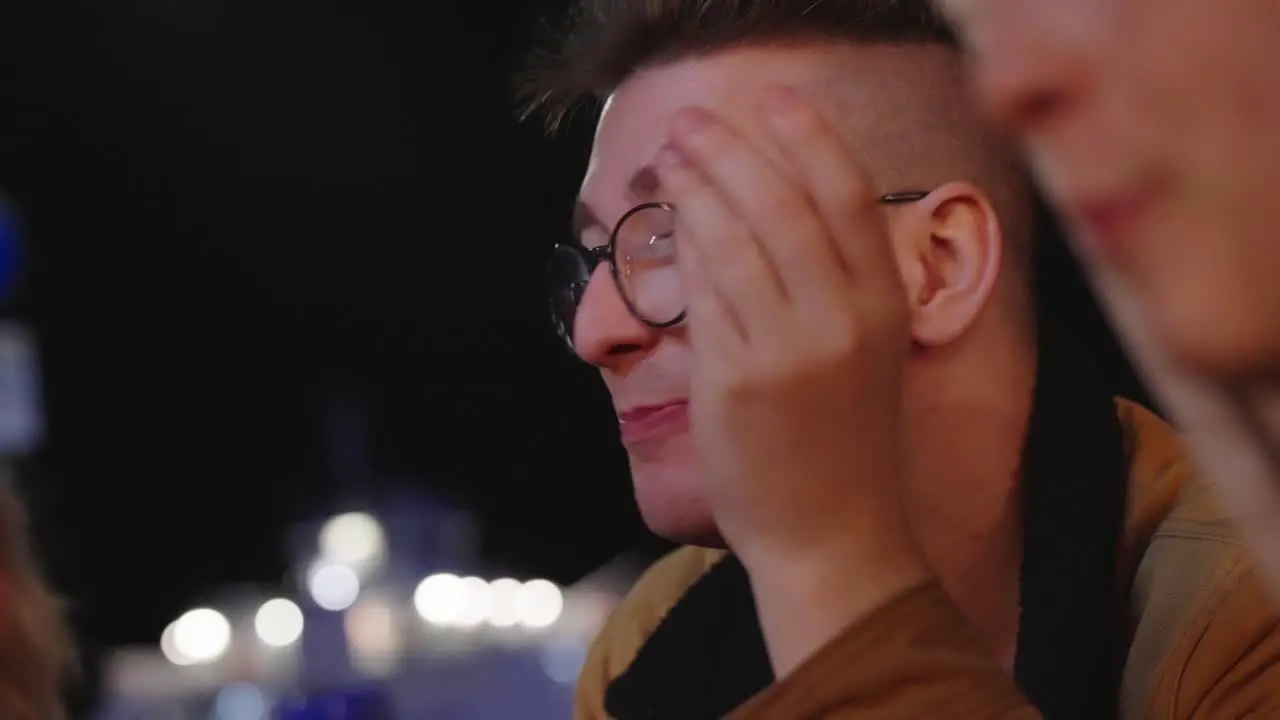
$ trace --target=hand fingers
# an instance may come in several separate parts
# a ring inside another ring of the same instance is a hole
[[[722,363],[726,353],[735,353],[741,350],[746,334],[741,322],[734,312],[729,308],[706,274],[702,259],[696,251],[695,244],[676,244],[677,264],[687,301],[686,314],[690,340],[695,350],[694,356],[711,364]]]
[[[794,164],[794,168],[829,230],[842,266],[855,276],[858,289],[879,293],[891,290],[900,292],[901,278],[893,253],[872,181],[838,132],[825,120],[814,106],[793,89],[779,88],[771,93],[763,108],[767,123],[784,153]]]
[[[731,315],[739,329],[749,336],[752,324],[775,321],[784,305],[784,295],[777,277],[748,228],[679,149],[665,146],[657,155],[655,164],[660,180],[676,207],[676,244],[693,255],[685,262],[696,262],[705,287],[716,294]]]
[[[839,257],[815,208],[795,184],[789,182],[779,168],[753,148],[737,133],[705,112],[697,109],[683,110],[673,125],[673,139],[727,202],[730,212],[743,220],[773,266],[786,296],[803,305],[830,302],[832,294],[845,289]]]

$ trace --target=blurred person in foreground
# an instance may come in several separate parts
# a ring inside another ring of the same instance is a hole
[[[650,569],[607,623],[591,651],[578,686],[577,718],[1003,717],[1008,715],[1065,718],[1231,716],[1280,708],[1274,661],[1280,652],[1277,617],[1220,515],[1191,479],[1173,433],[1149,412],[1113,397],[1053,323],[1033,313],[1031,194],[1013,151],[971,109],[952,38],[922,0],[585,0],[562,51],[534,62],[523,91],[555,127],[581,100],[604,100],[574,219],[574,241],[553,251],[553,308],[562,332],[582,358],[600,369],[617,409],[640,510],[654,532],[685,545]]]
[[[989,113],[1018,135],[1040,178],[1072,232],[1072,243],[1144,376],[1179,423],[1258,560],[1280,594],[1280,221],[1275,203],[1280,195],[1280,3],[1258,0],[938,0],[965,40],[980,97]]]

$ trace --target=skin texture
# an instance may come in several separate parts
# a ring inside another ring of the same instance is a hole
[[[638,504],[651,529],[677,542],[732,547],[748,565],[768,637],[797,639],[792,645],[769,644],[781,669],[792,665],[845,624],[931,569],[1000,657],[1012,658],[1020,551],[1016,475],[1034,375],[1034,359],[1016,238],[1020,220],[1016,177],[1004,175],[1005,155],[967,108],[957,58],[941,48],[815,46],[745,49],[645,69],[620,86],[603,111],[580,196],[587,222],[580,236],[586,246],[603,244],[616,219],[639,201],[675,202],[680,269],[692,299],[689,322],[661,332],[630,316],[603,266],[596,271],[578,313],[574,344],[583,359],[599,367],[620,414],[636,406],[687,403],[661,434],[627,443]],[[799,121],[782,125],[762,104],[785,88],[796,95]],[[873,202],[877,194],[906,189],[934,190],[921,202],[887,208]],[[857,577],[857,587],[831,586],[823,579]],[[802,617],[814,624],[801,628],[786,624]]]

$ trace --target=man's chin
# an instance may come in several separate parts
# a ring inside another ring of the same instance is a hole
[[[674,517],[665,514],[660,516],[646,512],[642,508],[641,513],[648,528],[656,535],[672,543],[715,549],[727,549],[725,544],[713,523],[696,521],[691,519]]]
[[[633,462],[633,479],[635,496],[642,517],[651,531],[670,542],[716,548],[724,546],[704,497],[693,473],[678,467],[636,467]]]

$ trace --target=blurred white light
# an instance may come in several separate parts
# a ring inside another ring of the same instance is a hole
[[[439,573],[425,578],[416,588],[413,595],[413,604],[419,616],[425,621],[434,625],[451,625],[464,615],[467,597],[466,584],[458,576],[446,573]]]
[[[255,632],[264,643],[273,647],[285,647],[295,642],[301,637],[304,627],[304,619],[301,609],[292,601],[282,598],[266,601],[256,613],[254,620]]]
[[[539,629],[551,626],[559,619],[564,607],[564,599],[561,590],[554,584],[545,580],[531,580],[522,586],[517,598],[517,605],[520,624],[532,629]]]
[[[521,620],[520,601],[522,586],[517,580],[505,578],[492,581],[489,585],[491,603],[489,608],[488,621],[493,627],[502,628],[514,626]]]
[[[335,563],[345,565],[357,570],[364,569],[382,558],[385,542],[383,529],[377,520],[369,514],[360,512],[351,512],[333,517],[323,527],[320,533],[319,544],[321,557]]]
[[[169,624],[162,633],[160,640],[160,649],[162,654],[167,660],[175,665],[182,666],[187,666],[195,664],[196,660],[185,655],[176,645],[174,641],[174,637],[177,621]]]
[[[199,608],[187,612],[176,621],[173,628],[172,639],[174,648],[181,656],[189,659],[193,663],[209,662],[218,659],[228,649],[231,638],[231,629],[229,621],[218,611],[207,608]]]
[[[266,720],[269,710],[268,701],[263,692],[253,685],[245,683],[238,683],[223,687],[215,697],[212,715],[214,720]]]
[[[308,574],[307,581],[308,592],[317,606],[330,611],[343,611],[350,607],[358,598],[360,591],[360,580],[354,570],[344,565],[324,561],[320,561],[313,565]]]
[[[478,577],[466,577],[461,582],[462,607],[459,615],[452,620],[452,625],[463,628],[473,628],[483,624],[490,615],[493,601],[489,583]]]

